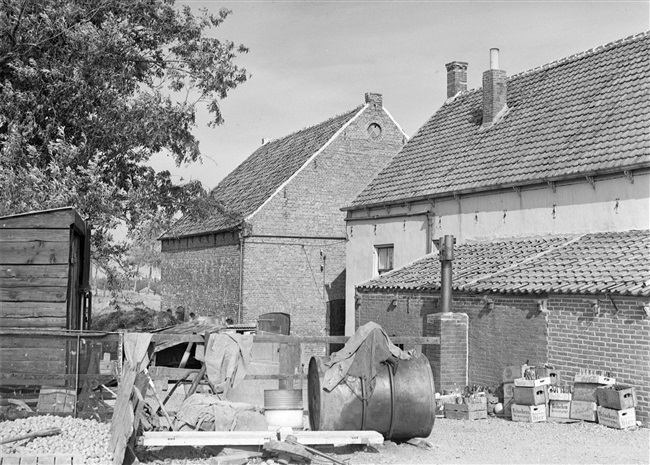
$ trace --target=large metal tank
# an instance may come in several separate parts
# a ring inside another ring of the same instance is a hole
[[[324,364],[328,357],[311,357],[308,373],[308,398],[310,425],[312,430],[344,431],[349,430],[372,430],[380,432],[387,439],[407,440],[416,437],[426,437],[431,433],[435,418],[435,386],[429,361],[423,354],[419,353],[408,360],[400,360],[394,376],[387,365],[380,365],[377,370],[376,384],[373,394],[366,402],[362,402],[343,381],[330,392],[322,389],[324,372],[328,369]]]

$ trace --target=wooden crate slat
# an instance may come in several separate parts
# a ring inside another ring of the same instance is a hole
[[[63,229],[46,228],[42,229],[25,228],[15,229],[6,229],[0,228],[0,241],[7,242],[30,242],[34,241],[47,242],[64,242],[68,243],[70,240],[70,233],[69,228]]]
[[[0,318],[47,317],[61,317],[65,318],[66,314],[66,302],[1,302],[1,309]]]
[[[67,297],[67,287],[49,286],[45,286],[43,287],[28,287],[24,288],[18,287],[4,288],[0,288],[0,302],[65,302]]]
[[[12,264],[65,264],[69,262],[70,246],[68,243],[56,242],[47,242],[33,241],[31,242],[0,242],[0,257],[4,266]]]

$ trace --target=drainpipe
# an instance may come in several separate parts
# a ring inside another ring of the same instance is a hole
[[[243,222],[239,230],[239,244],[240,250],[239,265],[240,269],[239,278],[239,291],[238,314],[238,323],[241,324],[242,322],[242,316],[243,294],[243,261],[244,239],[244,228],[245,226]]]
[[[452,272],[453,250],[455,239],[453,235],[446,235],[439,239],[439,254],[441,265],[441,311],[444,313],[450,312],[452,305]]]

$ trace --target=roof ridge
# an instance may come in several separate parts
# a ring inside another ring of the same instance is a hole
[[[529,256],[524,259],[487,275],[478,277],[475,279],[464,284],[462,287],[466,289],[484,279],[489,279],[500,274],[518,267],[524,264],[546,255],[554,251],[568,246],[578,241],[590,233],[585,233],[575,237],[556,246],[552,246],[545,250],[536,254]]]
[[[566,57],[555,60],[531,69],[514,74],[508,77],[508,80],[538,71],[556,66],[588,56],[613,48],[613,47],[629,43],[646,36],[650,36],[650,30],[648,30],[600,45],[587,50],[575,53]]]
[[[270,139],[265,145],[283,140],[295,135],[304,131],[309,130],[317,126],[323,125],[343,116],[347,114],[356,114],[366,104],[361,104],[351,110],[341,112],[327,119],[294,131],[281,137],[274,139]]]
[[[650,30],[648,30],[597,46],[587,50],[575,53],[571,55],[546,63],[542,65],[507,76],[507,81],[540,71],[588,56],[590,56],[613,47],[629,43],[646,36],[650,36]],[[443,103],[442,107],[453,102],[459,97],[468,95],[475,92],[480,91],[483,87],[478,87],[459,92],[455,95],[449,98]]]

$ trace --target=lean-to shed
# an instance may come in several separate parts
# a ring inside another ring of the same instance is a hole
[[[91,296],[89,283],[90,261],[90,228],[72,207],[38,211],[0,217],[0,327],[5,328],[13,327],[47,329],[88,329],[90,324]]]

